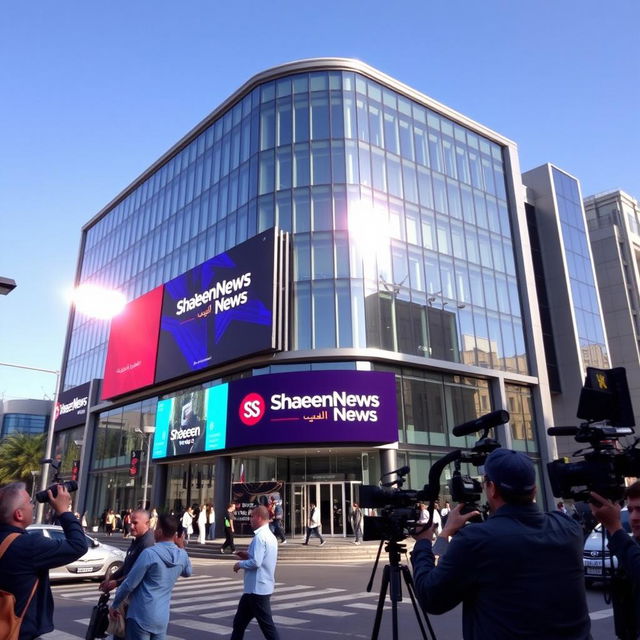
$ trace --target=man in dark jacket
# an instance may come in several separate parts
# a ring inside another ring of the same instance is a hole
[[[102,591],[109,592],[120,585],[127,577],[137,559],[145,548],[152,546],[155,542],[154,533],[150,528],[150,517],[148,512],[144,510],[137,510],[131,513],[131,534],[133,538],[128,550],[122,567],[112,574],[110,578],[103,581],[99,587]],[[114,636],[114,640],[119,640],[118,636]]]
[[[640,480],[627,487],[625,493],[632,536],[628,535],[621,524],[620,507],[596,493],[591,494],[597,504],[591,504],[591,510],[596,519],[604,526],[607,532],[609,549],[618,558],[619,566],[617,574],[613,576],[611,585],[615,632],[617,637],[626,640],[634,640],[640,637]]]
[[[0,560],[0,589],[13,593],[16,599],[15,613],[20,616],[28,601],[34,585],[38,579],[38,587],[24,616],[19,635],[19,640],[31,640],[53,630],[53,612],[54,604],[49,582],[48,569],[75,561],[86,553],[88,548],[87,540],[80,523],[70,511],[71,498],[64,485],[58,485],[56,498],[49,490],[49,503],[57,516],[65,534],[65,540],[53,540],[37,534],[28,534],[26,529],[33,521],[33,505],[23,483],[15,482],[0,488],[0,543],[11,533],[20,534],[10,545]]]
[[[478,512],[462,515],[460,504],[452,511],[432,550],[432,527],[418,534],[412,557],[416,590],[420,602],[427,613],[442,614],[463,602],[463,637],[467,640],[511,640],[515,639],[582,640],[589,638],[590,622],[587,608],[582,559],[583,541],[581,529],[570,517],[558,512],[542,513],[535,504],[535,471],[531,460],[525,454],[505,449],[497,449],[488,456],[485,466],[485,489],[492,516],[483,523],[463,525]],[[441,556],[438,566],[434,564],[434,551]]]

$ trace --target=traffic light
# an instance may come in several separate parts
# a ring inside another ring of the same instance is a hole
[[[129,473],[129,477],[138,477],[139,473],[142,450],[132,450],[131,455]]]
[[[77,482],[79,474],[80,460],[73,460],[72,464],[71,475],[71,480]]]

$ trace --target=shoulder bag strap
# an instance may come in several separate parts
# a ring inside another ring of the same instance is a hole
[[[22,534],[17,533],[13,533],[6,536],[1,545],[0,546],[0,558],[2,557],[7,549],[14,540]],[[35,593],[39,583],[39,579],[37,579],[32,589],[32,591],[19,619],[22,620],[28,608]]]
[[[6,550],[9,546],[17,537],[22,534],[17,533],[13,533],[7,535],[0,546],[0,558],[3,556]]]

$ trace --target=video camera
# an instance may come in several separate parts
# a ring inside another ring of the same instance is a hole
[[[501,446],[497,441],[488,437],[489,429],[509,421],[509,412],[502,410],[498,410],[484,415],[477,419],[454,427],[452,431],[454,436],[463,436],[483,430],[482,436],[470,450],[457,449],[447,454],[435,462],[430,469],[429,482],[422,490],[405,490],[401,488],[409,471],[408,465],[386,474],[381,479],[381,486],[365,485],[360,487],[360,507],[380,510],[380,516],[364,516],[364,540],[389,540],[400,541],[424,528],[430,527],[433,521],[433,513],[440,490],[440,479],[442,472],[447,465],[453,462],[455,466],[453,475],[450,482],[452,501],[464,504],[462,513],[480,510],[478,503],[482,494],[482,486],[475,478],[462,474],[461,467],[462,463],[469,463],[477,467],[482,466],[490,452]],[[428,503],[429,522],[419,523],[421,512],[418,503]],[[384,477],[397,474],[396,480],[383,482]]]
[[[624,368],[602,369],[588,367],[584,385],[580,395],[577,417],[586,421],[575,427],[569,426],[551,427],[546,431],[553,436],[573,435],[577,443],[587,443],[591,447],[576,451],[573,456],[582,456],[583,460],[572,462],[567,458],[561,458],[547,464],[553,495],[558,498],[589,501],[591,490],[613,501],[624,498],[625,483],[624,477],[640,477],[640,451],[636,449],[637,439],[629,446],[623,448],[618,439],[634,434],[634,417]]]
[[[78,487],[77,482],[72,480],[70,481],[60,482],[59,477],[59,469],[62,461],[51,459],[43,459],[40,464],[50,464],[54,471],[53,484],[46,489],[38,492],[35,495],[35,500],[40,503],[47,503],[49,500],[48,493],[49,489],[52,493],[54,498],[57,497],[58,489],[58,485],[63,485],[67,490],[70,493],[77,491]]]

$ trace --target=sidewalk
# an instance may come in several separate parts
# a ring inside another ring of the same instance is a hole
[[[326,543],[321,547],[318,538],[311,538],[308,546],[303,545],[304,537],[287,538],[286,544],[279,544],[279,561],[287,561],[314,560],[355,562],[374,560],[377,554],[380,541],[367,541],[355,546],[353,537],[334,537],[324,536]],[[229,559],[233,555],[228,551],[222,554],[221,547],[225,538],[217,538],[213,540],[207,540],[204,544],[200,544],[192,537],[186,547],[190,557],[197,558],[222,559]],[[131,544],[131,538],[123,538],[121,533],[114,533],[111,537],[101,532],[97,533],[87,533],[103,543],[125,549]],[[251,536],[235,536],[236,549],[246,550],[251,540]],[[409,551],[413,548],[414,540],[410,538],[403,541]],[[381,562],[386,555],[383,547]]]

